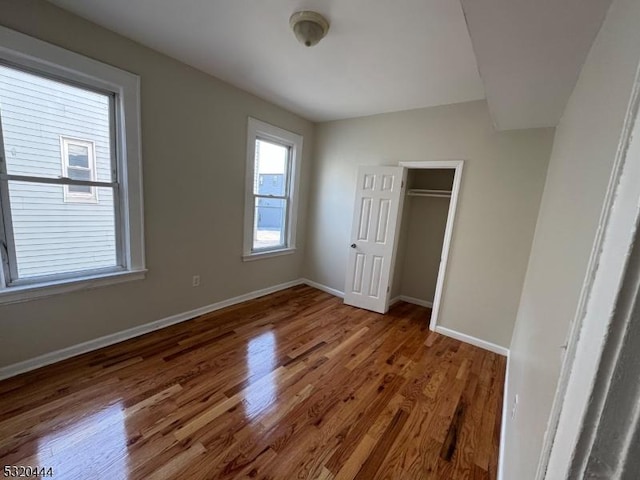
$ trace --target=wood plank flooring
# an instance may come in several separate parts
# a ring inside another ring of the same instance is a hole
[[[56,479],[326,479],[496,479],[505,361],[503,357],[428,331],[429,309],[399,302],[385,316],[343,305],[341,300],[307,286],[298,286],[0,382],[0,465],[52,467]]]

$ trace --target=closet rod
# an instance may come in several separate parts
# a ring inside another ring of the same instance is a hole
[[[433,194],[416,194],[418,193],[411,194],[410,192],[409,196],[421,197],[425,197],[444,198],[451,198],[451,195],[441,194],[443,195]]]
[[[419,189],[409,189],[407,195],[412,196],[436,197],[439,198],[451,198],[451,191],[441,190]]]

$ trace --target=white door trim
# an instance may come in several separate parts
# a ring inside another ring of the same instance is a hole
[[[399,165],[408,169],[455,169],[454,178],[445,231],[440,267],[438,273],[434,298],[429,329],[435,331],[438,324],[438,318],[440,311],[442,297],[447,266],[451,244],[456,210],[460,191],[464,160],[436,160],[434,161],[426,161],[400,162]]]

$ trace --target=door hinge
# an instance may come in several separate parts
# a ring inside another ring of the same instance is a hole
[[[387,293],[391,292],[390,291],[390,287],[388,285],[387,289]]]
[[[404,188],[404,181],[401,181],[401,188]]]

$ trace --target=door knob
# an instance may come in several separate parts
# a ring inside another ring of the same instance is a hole
[[[356,244],[354,243],[353,242],[350,246],[350,247],[355,249],[356,248]]]

